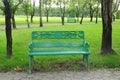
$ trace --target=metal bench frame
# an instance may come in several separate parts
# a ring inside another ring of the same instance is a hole
[[[83,61],[86,61],[87,63],[87,69],[90,70],[89,65],[89,58],[88,58],[90,53],[89,49],[89,45],[85,40],[84,35],[84,31],[33,31],[32,34],[32,39],[30,44],[29,45],[29,55],[28,53],[29,57],[29,73],[33,72],[32,71],[32,64],[34,57],[35,56],[50,55],[65,55],[82,54],[83,56]],[[51,50],[51,47],[55,47],[55,49],[52,48]],[[55,39],[55,42],[51,41]],[[64,48],[65,49],[60,49],[60,48]],[[72,40],[74,41],[71,41]],[[76,40],[78,41],[75,41]],[[43,49],[44,48],[46,49]]]

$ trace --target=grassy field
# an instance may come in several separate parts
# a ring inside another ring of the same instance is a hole
[[[15,15],[16,24],[26,24],[26,16],[18,15],[16,17]],[[59,17],[49,17],[49,23],[61,23],[61,18]],[[4,25],[5,23],[5,16],[4,15],[0,15],[0,25]],[[34,16],[33,19],[33,24],[39,24],[39,16]],[[83,21],[83,25],[85,23],[89,23],[90,22],[90,18],[84,18]],[[43,19],[43,23],[48,23],[46,21],[46,17],[43,17],[42,21]],[[120,22],[120,19],[116,19],[115,23],[116,23]],[[98,18],[98,23],[101,23],[101,18]],[[94,18],[93,17],[93,22],[91,23],[95,23],[96,19]],[[65,22],[67,22],[67,18],[65,16]],[[30,15],[29,18],[30,19]],[[29,20],[29,21],[30,21],[31,20]]]
[[[25,71],[28,71],[28,63],[29,59],[28,54],[28,45],[31,40],[31,32],[35,30],[43,31],[44,30],[54,31],[65,30],[81,30],[85,31],[85,33],[86,41],[90,43],[90,50],[91,52],[90,57],[90,61],[91,69],[100,68],[119,68],[120,66],[120,42],[119,38],[120,32],[119,33],[120,29],[119,23],[113,23],[113,49],[118,53],[115,55],[101,55],[100,52],[101,45],[102,25],[101,23],[97,24],[84,24],[82,25],[76,24],[72,23],[74,24],[67,24],[64,26],[59,26],[41,27],[34,27],[27,29],[17,29],[12,31],[13,41],[13,55],[12,59],[7,59],[6,56],[6,41],[5,32],[4,30],[0,31],[0,67],[0,71],[14,71],[14,70],[17,66],[21,68]],[[42,71],[60,70],[80,70],[81,68],[81,64],[80,60],[82,59],[82,56],[74,55],[69,55],[67,56],[49,56],[35,57],[35,62],[34,64],[35,70]],[[77,61],[77,65],[76,63]]]
[[[26,16],[15,16],[16,24],[26,24]],[[49,17],[49,23],[60,23],[61,22],[61,18],[59,17]],[[33,24],[39,24],[39,16],[34,16],[33,20]],[[4,25],[5,23],[5,21],[4,16],[0,15],[0,25]],[[43,17],[43,23],[46,23],[46,17]],[[65,19],[66,21],[66,18]]]
[[[20,16],[22,15],[18,16],[15,16],[16,24],[26,24],[26,16]],[[49,17],[49,23],[61,23],[61,18],[59,17]],[[39,16],[34,16],[33,20],[33,24],[39,24]],[[5,20],[3,15],[0,15],[0,25],[4,25],[5,24]],[[85,21],[85,23],[90,21],[90,18],[86,18],[84,19],[83,20],[83,24]],[[48,23],[46,21],[46,17],[43,17],[43,23]],[[99,17],[98,21],[101,22],[101,19]],[[67,22],[67,18],[65,18],[65,22]],[[93,18],[94,23],[95,22],[95,18]],[[29,18],[30,18],[30,17],[29,16]]]

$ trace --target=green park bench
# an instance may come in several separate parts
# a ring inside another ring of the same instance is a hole
[[[76,23],[76,18],[68,17],[67,20],[68,23]]]
[[[29,45],[29,72],[30,74],[32,71],[32,64],[34,57],[35,56],[56,55],[75,55],[82,54],[83,56],[83,62],[84,60],[87,65],[86,67],[89,71],[89,58],[88,58],[90,53],[89,48],[89,44],[85,41],[84,32],[85,31],[33,31],[32,34],[32,40],[30,44]]]

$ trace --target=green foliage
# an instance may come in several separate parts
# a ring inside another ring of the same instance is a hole
[[[76,15],[76,9],[75,8],[71,8],[71,10],[70,8],[68,13],[69,17],[75,17]]]
[[[9,1],[11,12],[15,12],[20,4],[21,4],[23,0],[9,0]],[[4,14],[4,9],[5,9],[3,4],[2,1],[3,0],[0,0],[0,8],[3,12]]]
[[[120,28],[120,27],[118,23],[113,23],[113,48],[116,52],[118,54],[114,55],[100,55],[101,42],[102,32],[102,25],[101,23],[95,24],[90,24],[86,23],[88,24],[81,24],[83,25],[75,24],[67,24],[64,26],[57,25],[53,25],[48,27],[47,26],[45,27],[37,28],[35,27],[27,29],[19,29],[13,30],[13,55],[12,59],[7,59],[6,56],[6,41],[5,32],[4,30],[0,31],[0,67],[0,71],[13,71],[16,66],[18,66],[24,70],[25,71],[29,70],[28,69],[28,63],[29,59],[28,54],[29,47],[28,49],[28,44],[31,40],[31,32],[35,30],[43,31],[44,30],[55,31],[62,30],[81,30],[85,31],[85,36],[86,40],[90,43],[90,52],[91,50],[90,59],[90,64],[92,69],[95,68],[113,68],[120,67],[120,45],[119,47],[120,42],[119,38],[120,32],[119,34]],[[75,55],[77,56],[71,55],[66,56],[62,55],[63,56],[47,56],[35,57],[35,61],[34,66],[37,71],[43,71],[60,70],[79,70],[83,67],[85,66],[81,61],[82,57],[81,55]],[[81,65],[83,64],[83,66]]]
[[[5,8],[2,1],[0,1],[0,13],[4,14]]]
[[[118,11],[116,15],[116,19],[120,19],[120,11]]]
[[[25,14],[25,15],[29,15],[31,11],[30,2],[29,0],[25,0],[24,2],[23,0],[22,9]]]

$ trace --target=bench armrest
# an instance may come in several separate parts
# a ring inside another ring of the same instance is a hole
[[[88,50],[90,46],[88,42],[85,42],[84,47],[84,49]]]
[[[30,45],[28,45],[30,50],[33,48],[32,43],[32,42],[28,44]]]

